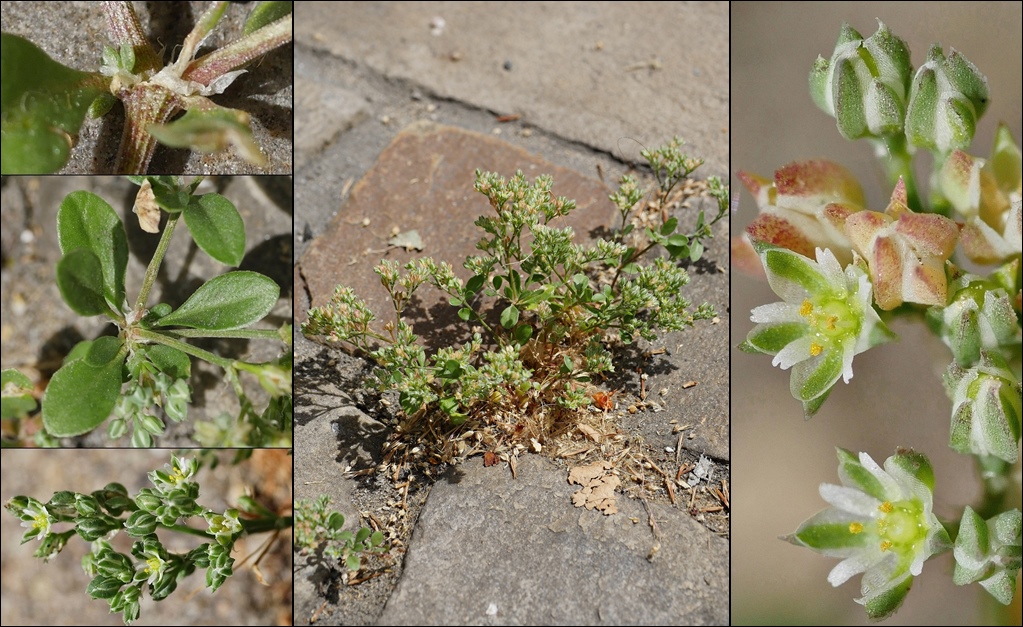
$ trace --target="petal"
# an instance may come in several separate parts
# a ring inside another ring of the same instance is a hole
[[[842,375],[843,365],[843,352],[830,348],[817,356],[795,365],[790,382],[790,389],[794,397],[803,401],[810,401],[828,391]]]
[[[812,358],[811,356],[812,338],[804,334],[797,339],[789,343],[781,350],[777,353],[772,361],[772,366],[777,366],[783,369],[789,369],[794,365]]]
[[[864,519],[872,519],[877,514],[878,508],[881,504],[879,500],[857,488],[841,486],[830,484],[821,484],[819,491],[822,498],[834,507],[840,510]]]
[[[800,322],[795,323],[787,323],[759,325],[751,331],[747,339],[747,343],[760,352],[772,355],[778,354],[788,345],[804,336],[806,332],[806,325]]]

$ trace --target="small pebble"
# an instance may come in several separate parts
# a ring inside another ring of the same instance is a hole
[[[630,405],[628,408],[629,414],[633,414],[637,413],[638,409],[635,405]]]
[[[511,61],[510,60],[506,60],[503,64],[503,69],[507,71],[511,71],[513,66]]]

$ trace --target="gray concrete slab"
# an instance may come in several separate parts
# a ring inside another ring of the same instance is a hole
[[[435,485],[419,519],[405,563],[405,573],[377,623],[383,625],[600,625],[689,625],[728,623],[728,541],[714,536],[684,513],[665,505],[651,504],[649,512],[639,500],[619,498],[619,513],[612,516],[573,507],[570,498],[577,487],[567,484],[567,473],[536,455],[522,458],[513,481],[505,464],[485,469],[479,457],[458,467]],[[658,528],[656,533],[648,523],[652,516]]]
[[[440,99],[455,100],[502,115],[521,114],[529,123],[568,140],[579,142],[613,154],[635,154],[635,145],[654,147],[674,133],[684,137],[717,168],[727,168],[728,90],[728,3],[622,3],[604,2],[502,3],[418,2],[346,3],[297,3],[296,8],[296,38],[308,46],[338,58],[359,63],[388,78],[413,82]]]

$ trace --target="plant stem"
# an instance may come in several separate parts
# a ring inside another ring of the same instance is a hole
[[[207,361],[219,366],[225,370],[233,370],[233,360],[224,358],[164,334],[140,328],[136,332],[139,337],[157,343],[177,349],[190,355]]]
[[[885,168],[889,183],[894,187],[901,176],[906,188],[908,207],[915,212],[924,212],[925,208],[922,203],[918,192],[912,165],[912,156],[908,150],[905,136],[901,134],[886,136],[878,140],[873,140],[876,155]]]
[[[180,216],[180,213],[170,215],[156,250],[147,268],[142,287],[135,305],[136,312],[145,307],[150,291],[158,273],[159,267],[168,247],[177,222]]]
[[[278,330],[259,329],[247,329],[219,330],[215,331],[199,329],[176,329],[167,333],[175,337],[188,338],[215,338],[219,339],[230,338],[253,339],[266,339],[277,340],[281,339],[280,334]]]
[[[251,534],[272,531],[289,528],[293,526],[293,516],[279,516],[272,518],[267,518],[251,519],[239,518],[239,521],[242,525],[246,533]]]

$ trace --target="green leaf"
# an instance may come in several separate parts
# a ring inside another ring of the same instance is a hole
[[[694,262],[698,261],[702,256],[704,249],[702,242],[696,240],[693,244],[690,250],[690,260]]]
[[[56,280],[63,299],[72,310],[83,316],[92,316],[106,313],[114,315],[104,296],[104,283],[101,262],[91,250],[77,249],[66,255],[58,262],[56,269]]]
[[[439,376],[445,379],[456,380],[462,375],[463,371],[460,362],[454,359],[448,359],[445,363],[438,376]]]
[[[458,317],[464,321],[468,321],[472,314],[472,310],[467,307],[463,307],[458,310]]]
[[[60,250],[66,256],[76,249],[87,249],[96,255],[102,268],[103,294],[114,307],[119,307],[124,300],[125,275],[128,257],[127,238],[120,218],[110,205],[97,195],[84,191],[76,191],[67,195],[61,203],[57,216],[57,227]]]
[[[245,236],[243,220],[234,205],[226,198],[219,194],[211,193],[193,198],[184,212],[184,219],[197,245],[210,256],[224,264],[237,267],[241,263],[245,250]]]
[[[292,2],[269,1],[267,2],[261,2],[254,8],[246,22],[243,31],[245,35],[252,33],[266,25],[274,22],[292,12]]]
[[[508,330],[517,324],[519,317],[519,311],[515,305],[510,305],[503,310],[500,316],[501,325]]]
[[[120,351],[123,343],[118,337],[108,336],[102,336],[92,342],[84,359],[90,365],[94,367],[101,368],[105,366],[115,359]]]
[[[660,234],[664,236],[668,236],[674,232],[678,222],[678,220],[676,217],[672,216],[663,224],[660,230]]]
[[[30,395],[34,385],[27,376],[15,369],[4,369],[0,375],[0,388],[2,388],[2,397],[0,397],[0,417],[6,420],[23,416],[34,410],[37,405],[36,400]]]
[[[254,139],[249,122],[251,117],[246,112],[222,107],[209,109],[191,109],[182,117],[168,124],[148,126],[148,131],[160,142],[173,148],[186,148],[205,153],[216,153],[233,146],[242,158],[255,165],[265,165],[267,160]]]
[[[159,344],[140,347],[145,356],[162,372],[175,379],[188,379],[190,375],[191,360],[187,354],[175,348]]]
[[[463,294],[465,299],[467,300],[477,293],[483,286],[486,280],[486,275],[475,275],[467,281]]]
[[[261,319],[271,310],[279,295],[279,286],[269,278],[253,271],[235,271],[213,278],[195,291],[183,305],[157,322],[158,326],[180,326],[211,330],[235,329],[247,326]]]
[[[79,359],[66,364],[53,375],[43,397],[43,424],[49,434],[58,437],[65,437],[83,434],[95,428],[109,416],[113,409],[120,392],[122,380],[121,371],[125,356],[125,352],[119,352],[117,357],[102,367],[91,366],[86,359]]]
[[[4,33],[0,37],[0,142],[0,170],[4,174],[40,174],[56,172],[67,163],[72,146],[91,103],[106,92],[110,80],[97,73],[87,73],[69,68],[55,61],[33,43],[21,37]]]
[[[523,324],[516,327],[513,332],[512,335],[517,345],[522,346],[528,341],[532,334],[533,330],[532,326],[527,324]]]
[[[361,561],[358,555],[353,554],[346,557],[346,565],[349,571],[358,571],[361,566]]]
[[[343,526],[345,521],[344,516],[338,512],[332,512],[327,519],[327,527],[334,531],[340,530]]]

